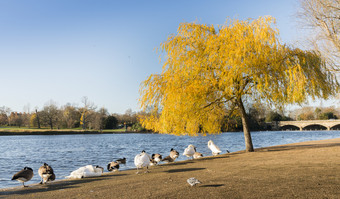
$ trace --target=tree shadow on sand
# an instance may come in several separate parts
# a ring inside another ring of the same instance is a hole
[[[168,166],[183,165],[194,163],[195,162],[189,161],[184,161],[182,162],[175,162],[169,163],[159,164],[159,166],[164,167]]]
[[[324,143],[322,144],[305,144],[287,145],[279,146],[267,147],[263,148],[255,149],[255,151],[260,152],[265,152],[280,151],[293,150],[297,149],[297,150],[301,149],[322,148],[333,147],[340,146],[340,143]]]
[[[223,184],[213,184],[209,185],[202,185],[199,187],[220,187],[225,185]]]
[[[181,169],[171,169],[167,171],[164,171],[170,173],[183,172],[194,171],[203,170],[207,168],[183,168]]]

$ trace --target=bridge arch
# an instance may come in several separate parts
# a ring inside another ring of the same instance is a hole
[[[336,125],[330,127],[330,130],[340,130],[340,124],[336,124]]]
[[[325,130],[329,129],[325,126],[320,124],[309,124],[311,125],[307,125],[303,127],[302,126],[302,130]]]
[[[285,125],[278,128],[281,130],[300,130],[300,127],[296,125]]]

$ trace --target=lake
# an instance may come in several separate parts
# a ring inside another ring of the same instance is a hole
[[[28,185],[41,182],[38,173],[38,168],[45,162],[52,166],[56,175],[57,179],[63,179],[76,169],[90,164],[104,166],[104,172],[108,172],[105,167],[109,162],[119,158],[127,157],[127,161],[126,165],[121,165],[120,170],[123,170],[135,168],[133,160],[135,156],[143,150],[150,154],[155,153],[160,153],[164,157],[168,155],[171,148],[175,149],[181,154],[176,161],[186,160],[188,158],[182,155],[185,148],[190,144],[195,145],[198,152],[202,152],[204,156],[210,156],[211,152],[207,146],[207,142],[211,139],[225,154],[227,149],[231,152],[245,150],[243,132],[237,133],[223,133],[218,135],[196,136],[198,137],[164,135],[160,134],[120,134],[78,135],[37,135],[15,136],[0,136],[0,188],[19,186],[23,185],[17,181],[11,181],[12,176],[26,166],[32,168],[34,172],[34,177],[24,185]],[[340,137],[340,131],[267,131],[265,132],[252,132],[253,145],[256,148],[292,143],[315,140],[330,139]]]

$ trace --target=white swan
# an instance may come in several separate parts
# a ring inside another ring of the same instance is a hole
[[[103,172],[103,168],[99,166],[86,165],[88,166],[81,167],[78,169],[72,172],[71,172],[70,176],[66,176],[66,178],[83,178],[90,177],[101,176]]]
[[[151,159],[149,155],[150,154],[148,154],[143,150],[140,154],[136,155],[134,159],[134,163],[137,169],[137,174],[139,173],[138,169],[141,168],[146,167],[146,172],[148,172],[148,168],[150,164]]]
[[[212,140],[209,140],[208,143],[208,148],[213,152],[211,153],[215,156],[222,152],[219,147],[214,144]]]
[[[192,157],[196,151],[196,147],[194,145],[190,144],[184,151],[183,155],[187,156],[188,157]]]

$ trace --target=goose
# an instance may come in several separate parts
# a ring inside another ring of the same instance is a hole
[[[150,154],[148,154],[143,150],[140,154],[136,155],[134,159],[134,163],[137,169],[137,174],[139,173],[138,169],[141,168],[146,167],[146,169],[145,173],[149,172],[148,171],[148,168],[150,164],[151,159],[149,155]]]
[[[104,169],[103,168],[99,166],[87,165],[88,166],[81,167],[78,169],[72,172],[71,172],[70,176],[65,177],[67,178],[83,178],[90,177],[101,176],[103,172]]]
[[[120,167],[118,161],[114,161],[116,162],[110,162],[107,166],[107,170],[110,171],[118,171],[119,167]]]
[[[114,162],[116,162],[120,164],[126,164],[126,158],[124,157],[125,158],[118,159]]]
[[[44,163],[43,166],[42,166],[38,169],[38,173],[41,178],[41,180],[40,184],[44,184],[48,181],[52,181],[55,180],[56,177],[53,170],[51,166],[50,166],[46,163]]]
[[[26,182],[30,180],[31,180],[34,175],[33,173],[33,169],[29,167],[23,167],[25,168],[13,175],[13,176],[11,180],[16,180],[23,183],[23,187],[28,187],[24,185],[24,182]]]
[[[203,154],[198,152],[195,152],[193,156],[194,159],[197,159],[203,157]]]
[[[190,144],[184,151],[183,155],[187,156],[189,158],[193,156],[196,151],[196,147],[194,145]]]
[[[216,156],[217,155],[222,152],[219,147],[214,144],[212,140],[209,140],[208,143],[208,148],[212,151],[212,155]]]
[[[179,155],[179,153],[175,150],[172,148],[171,147],[170,154],[170,155],[161,160],[166,162],[170,163],[168,162],[174,162],[175,160]]]
[[[158,154],[152,154],[151,159],[150,165],[152,166],[156,165],[162,160],[162,156],[161,155],[157,153]]]

